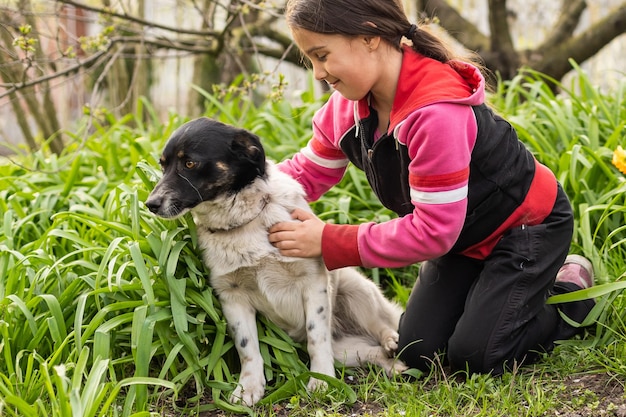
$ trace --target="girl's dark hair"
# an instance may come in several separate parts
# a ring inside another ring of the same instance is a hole
[[[458,59],[451,49],[438,37],[421,26],[413,27],[405,14],[400,0],[288,0],[285,13],[287,23],[290,28],[295,29],[299,28],[318,33],[327,34],[337,34],[352,37],[364,35],[379,36],[388,43],[399,48],[403,36],[410,40],[415,51],[425,56],[445,63],[453,59]]]

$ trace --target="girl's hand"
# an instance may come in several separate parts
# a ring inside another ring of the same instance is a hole
[[[325,223],[318,218],[313,213],[297,208],[292,213],[292,218],[298,221],[277,223],[269,229],[269,240],[280,252],[284,256],[308,258],[321,256],[321,247],[322,233]]]

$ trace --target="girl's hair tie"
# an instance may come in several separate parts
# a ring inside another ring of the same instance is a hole
[[[413,36],[417,29],[417,25],[412,23],[410,27],[404,36],[408,39],[412,39]]]

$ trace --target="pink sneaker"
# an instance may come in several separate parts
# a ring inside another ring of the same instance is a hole
[[[583,289],[593,286],[594,282],[594,277],[593,268],[591,262],[583,256],[577,255],[568,255],[563,265],[557,274],[556,279],[557,282],[567,282],[572,283]]]

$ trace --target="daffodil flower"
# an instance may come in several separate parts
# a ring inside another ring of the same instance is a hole
[[[621,172],[626,175],[626,151],[620,146],[619,145],[615,151],[614,151],[612,160],[612,164]]]

